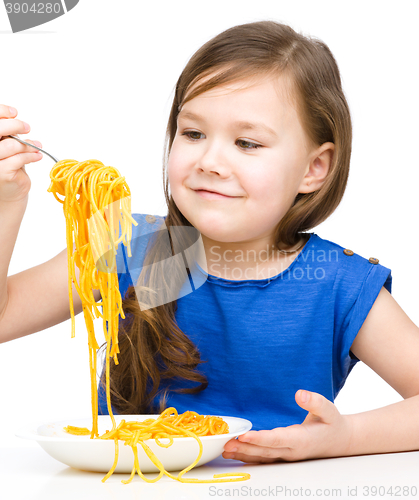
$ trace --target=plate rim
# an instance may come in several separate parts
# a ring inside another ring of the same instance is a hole
[[[32,422],[14,432],[15,436],[24,439],[33,440],[39,442],[59,442],[74,443],[72,442],[84,443],[98,441],[104,442],[109,440],[91,439],[87,436],[72,436],[66,437],[56,436],[45,436],[41,435],[36,432],[39,427],[45,425],[54,425],[79,420],[86,420],[91,417],[78,417],[65,420],[45,421],[40,421]],[[226,434],[220,434],[208,436],[200,436],[200,439],[205,441],[209,440],[229,438],[235,437],[249,431],[253,425],[250,420],[238,417],[215,415],[211,414],[210,416],[214,416],[226,419],[233,419],[242,423],[244,430],[233,432]],[[155,415],[151,414],[139,414],[137,415],[115,415],[115,417],[120,417],[129,419],[131,417],[138,417],[155,418],[160,414]],[[172,438],[176,440],[180,439],[187,442],[196,440],[192,437]],[[143,442],[156,442],[153,438]],[[103,417],[109,417],[109,415],[99,415],[98,418]],[[71,423],[66,424],[71,426]]]

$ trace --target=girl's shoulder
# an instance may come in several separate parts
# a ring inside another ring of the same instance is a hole
[[[311,248],[316,256],[316,262],[321,263],[323,260],[325,268],[327,266],[334,276],[334,279],[337,284],[352,284],[352,286],[357,283],[361,285],[368,281],[374,280],[383,281],[383,285],[391,292],[392,277],[390,268],[387,267],[380,263],[378,258],[370,256],[366,257],[358,253],[351,248],[323,238],[318,235],[313,233],[313,239]]]
[[[338,262],[341,266],[360,267],[364,267],[368,268],[372,265],[379,265],[379,259],[375,257],[365,257],[348,247],[340,245],[337,243],[321,237],[313,232],[313,246],[314,251],[320,254],[321,253],[330,261]]]
[[[137,223],[137,226],[132,225],[132,235],[149,234],[155,232],[164,221],[166,216],[147,214],[133,213],[132,216]]]

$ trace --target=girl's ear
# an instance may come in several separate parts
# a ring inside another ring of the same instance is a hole
[[[309,193],[320,189],[325,180],[332,162],[335,147],[333,143],[328,142],[321,145],[317,150],[313,152],[312,159],[310,162],[300,186],[298,193]]]

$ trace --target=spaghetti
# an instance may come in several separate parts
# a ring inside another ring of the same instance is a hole
[[[196,412],[188,411],[179,415],[175,408],[167,408],[157,419],[147,419],[141,422],[135,421],[127,422],[123,419],[116,428],[103,434],[99,439],[113,439],[115,443],[115,460],[110,470],[102,480],[103,483],[111,476],[117,465],[119,452],[118,447],[118,440],[124,441],[124,445],[130,445],[134,455],[134,464],[129,480],[121,480],[125,485],[131,482],[136,472],[143,479],[147,482],[153,483],[159,480],[164,474],[177,481],[187,483],[207,483],[241,481],[249,479],[251,474],[245,473],[233,473],[217,474],[211,479],[206,480],[182,477],[197,464],[202,456],[203,446],[199,436],[207,436],[225,434],[229,432],[228,424],[220,417],[200,415]],[[199,443],[199,453],[195,461],[175,476],[166,471],[163,465],[145,442],[149,439],[154,439],[159,446],[167,448],[173,444],[173,438],[192,437]],[[145,477],[141,471],[139,464],[137,445],[141,446],[151,461],[159,470],[159,475],[152,479]],[[71,434],[82,435],[85,429],[68,426],[64,429]],[[162,443],[160,439],[170,439],[167,444]]]
[[[69,434],[84,435],[90,434],[90,438],[113,439],[115,443],[115,458],[113,466],[102,481],[106,481],[116,468],[119,454],[119,439],[133,448],[134,464],[130,478],[123,483],[129,483],[137,472],[146,482],[156,482],[163,474],[181,482],[216,482],[239,481],[249,479],[250,475],[246,473],[214,475],[214,479],[204,480],[182,477],[200,461],[203,449],[199,436],[228,433],[228,426],[220,417],[205,416],[190,411],[179,415],[174,408],[166,409],[156,420],[148,419],[143,422],[126,422],[122,420],[118,427],[112,412],[110,396],[110,357],[118,365],[118,326],[119,316],[125,319],[119,288],[115,256],[120,242],[127,246],[127,254],[131,257],[130,244],[133,224],[138,225],[131,215],[130,190],[125,180],[115,168],[107,166],[97,160],[78,162],[74,160],[63,160],[56,163],[50,173],[51,182],[48,189],[63,206],[66,225],[69,300],[71,317],[71,337],[75,337],[75,322],[72,289],[73,283],[81,299],[84,317],[88,333],[88,338],[92,409],[92,430],[69,426],[64,428]],[[192,437],[198,441],[199,453],[194,462],[175,476],[166,471],[161,463],[144,441],[153,438],[159,446],[168,447],[173,443],[173,437]],[[93,320],[99,317],[103,318],[103,327],[106,343],[106,390],[107,406],[113,428],[100,437],[98,431],[98,399],[96,379],[98,343],[96,339]],[[137,449],[139,444],[160,472],[155,479],[147,479],[140,470]],[[100,290],[101,302],[96,303],[92,290]],[[169,438],[169,444],[160,443],[162,438]],[[75,270],[76,265],[80,271],[78,282]],[[97,307],[102,305],[102,314]]]
[[[91,385],[92,415],[93,421],[91,437],[98,436],[97,420],[98,416],[98,400],[96,378],[98,344],[96,339],[93,319],[103,317],[103,329],[107,345],[106,356],[106,390],[108,410],[115,429],[116,425],[111,408],[109,376],[110,368],[109,357],[113,357],[115,364],[118,364],[118,316],[125,318],[122,308],[122,300],[119,290],[115,257],[118,245],[121,241],[128,249],[128,256],[131,256],[130,244],[132,223],[138,225],[131,215],[130,198],[130,190],[125,180],[115,168],[107,166],[97,160],[88,160],[80,163],[75,160],[63,160],[56,163],[50,173],[51,183],[48,189],[62,205],[66,222],[66,235],[68,258],[68,282],[71,319],[71,337],[75,336],[75,324],[72,288],[73,283],[81,299],[88,335],[89,358]],[[96,303],[92,291],[99,288],[102,298],[101,302]],[[80,270],[79,283],[76,278],[75,264]],[[97,308],[102,305],[103,315]],[[62,201],[58,195],[65,196]],[[119,225],[122,229],[119,237]]]

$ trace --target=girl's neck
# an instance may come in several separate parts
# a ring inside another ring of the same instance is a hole
[[[287,254],[277,249],[272,238],[263,238],[247,242],[227,243],[214,241],[201,234],[205,250],[206,266],[205,271],[209,274],[221,278],[234,281],[239,280],[254,280],[271,278],[279,274],[290,266],[302,250],[307,240],[306,238],[298,243],[294,248],[287,249]]]

